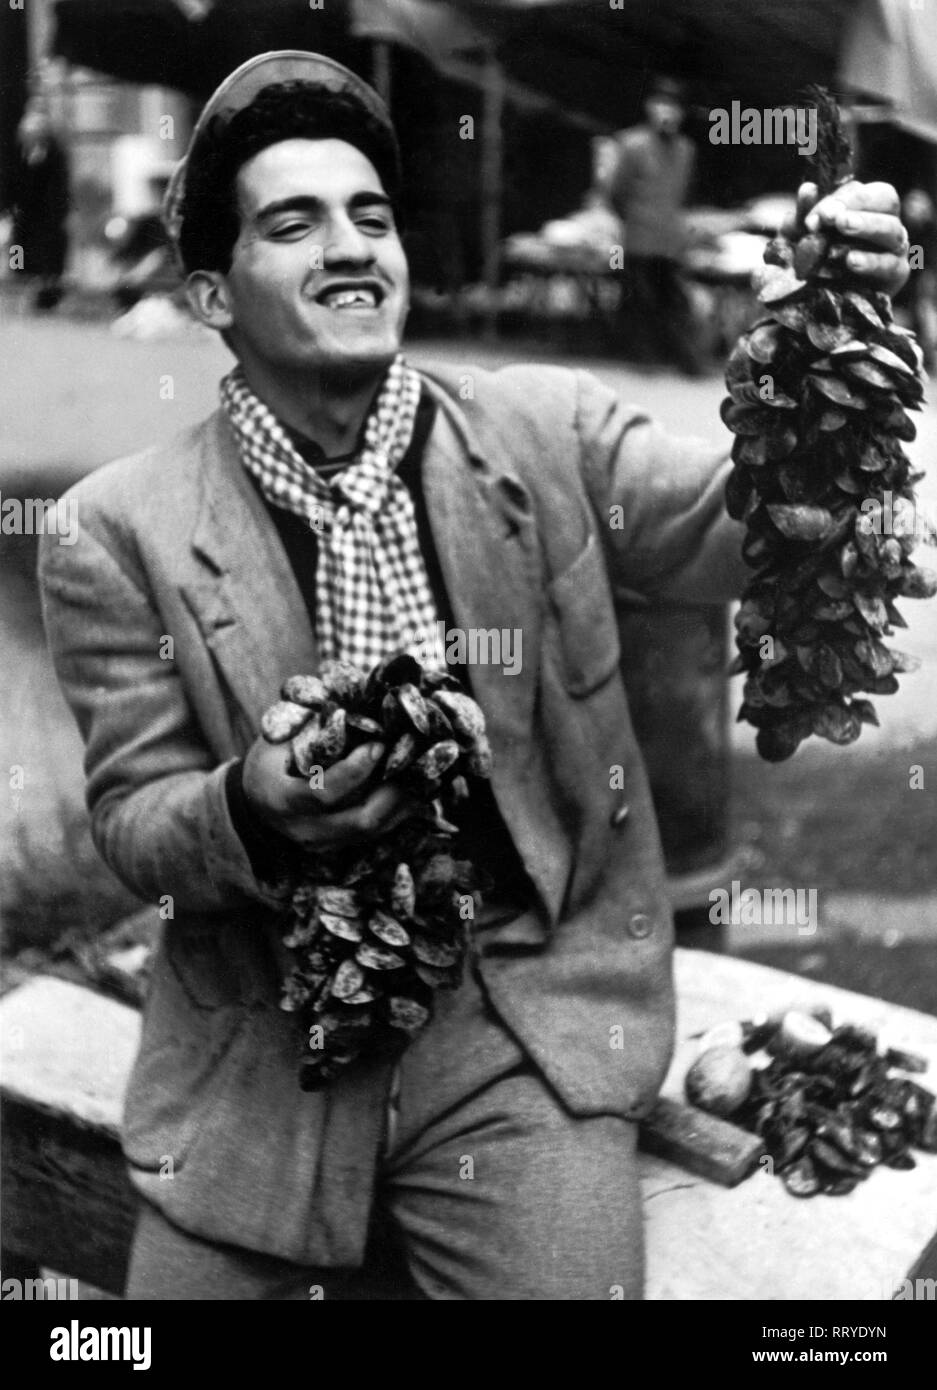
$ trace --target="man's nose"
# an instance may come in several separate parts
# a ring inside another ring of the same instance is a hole
[[[349,217],[339,216],[330,221],[323,249],[324,264],[329,267],[344,263],[352,263],[356,265],[369,265],[373,263],[375,256],[374,244]]]

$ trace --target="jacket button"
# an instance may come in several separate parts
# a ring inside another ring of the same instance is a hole
[[[622,801],[612,812],[609,819],[612,828],[619,828],[627,819],[630,811],[630,807],[628,803]]]
[[[653,929],[653,923],[650,917],[644,913],[635,913],[630,917],[627,929],[630,936],[635,939],[643,939],[649,936]]]

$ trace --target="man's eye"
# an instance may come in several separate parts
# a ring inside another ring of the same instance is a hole
[[[362,216],[357,219],[357,225],[367,232],[377,234],[388,232],[393,228],[393,221],[389,214],[374,213]]]
[[[270,229],[268,235],[274,239],[281,240],[294,240],[300,238],[310,229],[311,225],[308,221],[293,221],[276,225]]]

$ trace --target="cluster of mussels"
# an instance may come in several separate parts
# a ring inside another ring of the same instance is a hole
[[[306,1091],[322,1087],[362,1054],[393,1056],[431,1019],[434,990],[456,987],[461,979],[468,922],[478,899],[478,875],[470,862],[450,854],[452,827],[444,818],[469,796],[472,779],[489,777],[491,757],[482,711],[452,675],[423,667],[402,651],[385,659],[368,675],[347,662],[326,661],[316,676],[292,675],[262,719],[263,735],[272,743],[291,743],[290,772],[317,787],[325,770],[364,743],[384,745],[368,789],[390,780],[402,786],[426,808],[368,846],[305,855],[301,871],[292,881],[288,929],[283,941],[293,954],[294,966],[284,985],[281,1007],[299,1014],[304,1040],[299,1082]]]
[[[754,1071],[751,1091],[732,1121],[761,1136],[787,1189],[795,1196],[846,1195],[880,1163],[899,1170],[915,1168],[911,1147],[937,1153],[937,1098],[910,1075],[926,1070],[926,1061],[912,1053],[891,1049],[880,1055],[875,1034],[852,1024],[835,1028],[829,1042],[806,1057],[775,1056],[766,1068]],[[755,1030],[743,1047],[748,1051],[770,1045],[771,1024]]]
[[[774,762],[788,757],[812,733],[842,745],[858,739],[863,722],[877,723],[873,703],[856,695],[895,693],[898,673],[914,669],[917,660],[886,646],[881,638],[906,625],[895,604],[896,597],[930,597],[937,591],[937,575],[916,566],[909,558],[917,539],[914,475],[900,441],[913,439],[916,429],[905,411],[921,402],[920,352],[911,334],[893,323],[888,296],[799,279],[792,263],[793,247],[774,243],[775,262],[759,295],[772,311],[740,339],[728,362],[722,418],[736,436],[726,501],[730,516],[747,524],[743,555],[754,571],[736,618],[738,655],[733,670],[747,673],[739,717],[756,726],[759,754]]]
[[[872,702],[857,695],[895,693],[898,674],[915,668],[917,660],[887,647],[881,638],[906,625],[894,603],[897,597],[931,597],[937,590],[937,575],[911,563],[918,530],[913,484],[918,480],[901,445],[916,435],[907,411],[922,402],[921,354],[913,335],[893,322],[889,297],[849,277],[845,245],[823,234],[804,232],[793,241],[779,236],[767,249],[759,297],[769,311],[738,342],[728,361],[722,418],[735,437],[726,501],[730,516],[747,524],[743,555],[754,571],[736,621],[738,654],[733,670],[747,675],[739,718],[756,726],[758,752],[771,762],[788,758],[811,733],[843,745],[858,739],[863,723],[878,723]],[[830,193],[851,177],[852,155],[836,103],[823,88],[809,93],[818,110],[818,148],[813,164],[820,195]]]

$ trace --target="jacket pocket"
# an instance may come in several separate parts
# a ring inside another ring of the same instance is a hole
[[[156,959],[145,1006],[140,1046],[127,1086],[121,1137],[125,1154],[133,1167],[149,1174],[168,1168],[170,1174],[181,1168],[213,1102],[224,1061],[249,1015],[244,1007],[231,1004],[223,1007],[196,1004],[189,989],[167,959],[165,933]]]
[[[599,688],[619,670],[620,654],[618,626],[609,586],[609,580],[604,557],[594,533],[590,533],[585,547],[568,568],[548,585],[548,594],[559,628],[562,649],[566,688],[573,697],[582,698]]]
[[[170,924],[164,936],[166,964],[191,1004],[197,1008],[210,1011],[235,1006],[275,1003],[279,992],[276,962],[272,949],[273,935],[256,914],[242,919],[232,916],[182,919]]]

